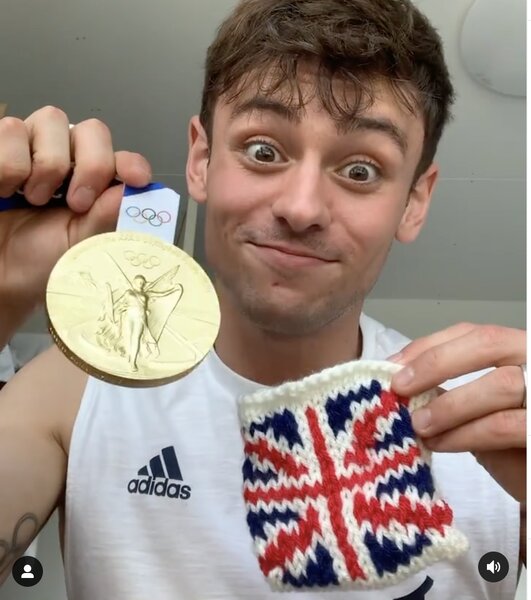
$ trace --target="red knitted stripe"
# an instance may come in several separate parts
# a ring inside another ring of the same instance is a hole
[[[244,488],[244,497],[245,501],[255,504],[259,501],[263,501],[267,503],[274,501],[276,502],[291,501],[296,499],[317,498],[323,491],[322,486],[318,483],[313,485],[305,484],[299,488],[292,486],[281,486],[277,489],[271,488],[266,491],[259,487],[254,491]]]
[[[358,562],[356,553],[348,540],[348,532],[342,514],[342,502],[340,494],[341,487],[336,476],[334,464],[328,452],[325,441],[319,426],[316,411],[312,408],[308,408],[305,413],[313,440],[314,450],[320,465],[323,483],[323,487],[326,492],[330,518],[334,534],[337,540],[339,548],[343,555],[347,569],[352,580],[367,579]]]
[[[267,576],[275,567],[280,567],[285,571],[287,562],[292,560],[296,550],[299,549],[303,554],[307,553],[308,549],[311,545],[314,534],[320,534],[321,532],[318,513],[316,509],[309,505],[305,519],[301,518],[297,520],[297,526],[289,533],[284,530],[280,531],[275,542],[269,544],[263,557],[259,557],[259,563],[262,570]]]
[[[357,522],[369,522],[374,534],[379,526],[388,527],[393,519],[403,524],[405,523],[417,525],[422,534],[429,528],[436,529],[444,538],[444,525],[451,525],[453,516],[450,507],[445,503],[434,504],[430,512],[419,502],[413,503],[404,496],[400,496],[398,507],[388,502],[383,507],[377,498],[367,499],[363,493],[356,493],[354,497],[354,514]]]

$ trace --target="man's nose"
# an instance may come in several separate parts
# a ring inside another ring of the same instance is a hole
[[[312,227],[325,228],[330,222],[330,209],[326,195],[325,174],[317,165],[305,165],[301,164],[293,167],[287,176],[282,189],[274,203],[272,209],[274,216],[279,219],[284,219],[294,232],[302,232]]]

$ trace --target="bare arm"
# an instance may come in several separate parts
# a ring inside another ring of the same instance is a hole
[[[74,419],[86,379],[79,370],[62,357],[56,348],[52,347],[29,363],[0,392],[0,586],[9,575],[13,564],[24,552],[47,521],[63,495],[66,476],[67,457],[65,445],[65,438]]]
[[[176,292],[176,288],[172,288],[164,291],[149,291],[149,293],[148,293],[150,297],[165,297],[172,294]]]

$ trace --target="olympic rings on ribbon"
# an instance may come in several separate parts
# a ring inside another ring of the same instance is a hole
[[[152,208],[147,208],[141,209],[136,206],[131,206],[126,209],[126,214],[137,223],[142,224],[147,223],[154,227],[160,227],[164,224],[170,223],[172,219],[171,214],[165,210],[157,212]]]

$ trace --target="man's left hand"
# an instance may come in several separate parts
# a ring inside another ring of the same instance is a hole
[[[426,337],[413,341],[397,355],[388,359],[403,365],[404,369],[393,377],[391,389],[403,396],[413,396],[439,386],[449,379],[488,368],[495,368],[473,381],[447,391],[439,388],[440,395],[424,407],[415,411],[412,416],[414,428],[429,450],[441,452],[471,452],[501,486],[519,502],[526,503],[526,411],[523,406],[526,391],[521,365],[526,363],[526,331],[493,325],[480,325],[461,323]],[[409,375],[409,382],[400,379]]]

